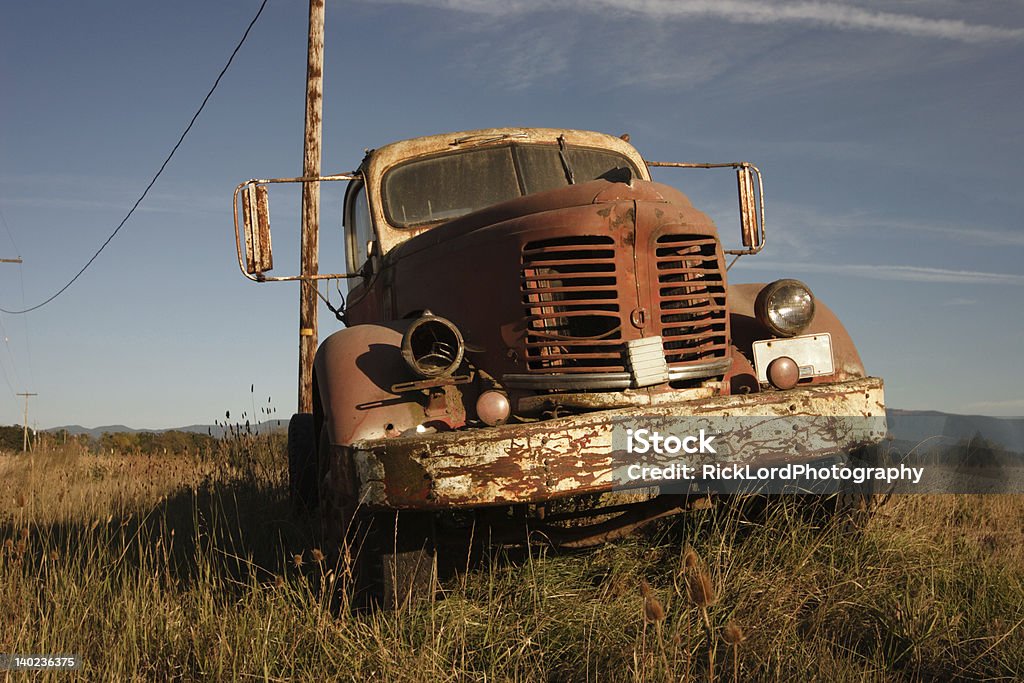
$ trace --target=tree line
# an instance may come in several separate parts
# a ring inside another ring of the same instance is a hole
[[[41,445],[77,444],[80,448],[91,452],[158,455],[209,454],[217,448],[218,439],[206,434],[173,430],[161,432],[121,432],[105,433],[95,438],[87,434],[70,434],[65,430],[49,432],[35,432],[29,431],[30,448],[37,448]],[[19,426],[0,426],[0,451],[21,451],[23,444],[23,428]]]

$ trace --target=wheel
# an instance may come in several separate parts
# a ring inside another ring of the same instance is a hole
[[[372,510],[360,504],[358,480],[349,449],[331,445],[327,431],[322,429],[318,461],[320,468],[320,516],[323,545],[349,576],[348,585],[351,592],[351,605],[358,610],[381,608],[388,610],[400,609],[414,602],[433,597],[437,584],[435,534],[433,513],[421,511]]]
[[[292,416],[288,426],[287,444],[290,500],[298,507],[309,510],[316,508],[318,502],[317,463],[316,439],[313,414],[308,413],[297,413]]]
[[[867,479],[861,483],[851,482],[843,482],[838,491],[828,496],[813,496],[817,499],[811,509],[815,516],[822,521],[833,524],[838,527],[845,533],[858,533],[864,530],[876,510],[883,500],[883,496],[879,493],[877,483],[874,479]],[[867,446],[847,454],[846,464],[853,466],[877,466],[879,462],[879,454],[877,446]]]

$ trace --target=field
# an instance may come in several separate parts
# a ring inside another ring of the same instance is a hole
[[[330,599],[345,580],[344,567],[328,566],[321,555],[312,518],[292,511],[287,500],[280,442],[254,437],[232,440],[213,457],[96,455],[69,446],[31,455],[0,454],[0,653],[74,653],[85,665],[75,676],[100,680],[225,679],[284,680],[344,679],[405,681],[490,680],[1011,680],[1024,678],[1024,498],[1017,496],[917,496],[888,501],[860,535],[807,521],[783,504],[756,524],[725,508],[695,512],[599,550],[571,553],[540,549],[524,555],[498,550],[445,584],[444,598],[395,613],[351,613]],[[67,680],[67,672],[42,676]]]

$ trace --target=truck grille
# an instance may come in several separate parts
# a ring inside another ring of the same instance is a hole
[[[717,241],[712,237],[700,235],[666,234],[657,238],[656,257],[658,285],[658,304],[662,336],[667,360],[670,368],[726,357],[728,350],[728,318],[724,275],[718,267]]]
[[[571,236],[529,242],[523,247],[521,291],[526,312],[526,362],[528,373],[584,373],[624,371],[622,332],[615,263],[615,241],[609,236]]]

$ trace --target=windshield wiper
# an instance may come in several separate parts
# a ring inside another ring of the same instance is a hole
[[[573,170],[568,160],[566,153],[566,144],[564,135],[561,135],[557,138],[559,146],[559,156],[569,185],[575,185],[575,178]]]
[[[473,146],[477,146],[498,141],[515,138],[527,138],[526,132],[515,132],[513,133],[503,133],[492,135],[480,135],[480,134],[461,137],[456,139],[449,144],[452,146],[456,146],[472,142]]]

